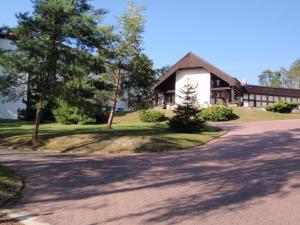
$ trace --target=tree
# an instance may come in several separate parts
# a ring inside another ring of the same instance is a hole
[[[282,87],[281,75],[280,71],[275,71],[273,74],[273,76],[270,81],[270,86],[273,87]]]
[[[130,1],[128,9],[126,13],[122,16],[118,17],[118,21],[120,27],[118,31],[115,35],[115,40],[112,46],[111,56],[110,60],[108,64],[107,73],[113,76],[114,87],[111,110],[107,124],[107,128],[111,128],[116,108],[116,104],[118,100],[120,93],[120,87],[122,79],[127,75],[130,74],[130,70],[129,66],[132,60],[140,55],[142,48],[141,48],[143,40],[142,39],[142,34],[144,30],[144,18],[141,13],[144,9],[140,7],[136,7],[132,1]]]
[[[264,71],[258,76],[259,80],[259,84],[263,86],[270,86],[271,80],[273,76],[273,72],[270,70],[266,70]]]
[[[65,82],[64,89],[58,102],[58,106],[53,111],[56,121],[62,123],[68,124],[77,123],[83,124],[102,123],[107,121],[107,115],[105,110],[107,105],[106,105],[109,98],[105,83],[100,81],[97,77],[91,76],[83,76],[81,77],[74,77]]]
[[[184,119],[188,119],[196,115],[199,111],[197,99],[196,86],[195,86],[191,84],[185,84],[182,89],[179,90],[180,95],[178,95],[179,101],[177,104],[176,108],[174,109],[174,113],[179,117]]]
[[[99,46],[103,41],[99,32],[98,25],[106,11],[101,9],[96,9],[85,0],[33,0],[34,9],[32,14],[26,13],[20,13],[17,15],[18,25],[15,30],[17,38],[13,43],[18,49],[9,51],[1,55],[0,64],[4,69],[10,83],[9,87],[20,85],[22,83],[30,83],[30,90],[36,101],[35,107],[36,112],[32,136],[32,143],[36,144],[38,140],[38,134],[41,115],[43,110],[50,100],[59,96],[61,84],[68,77],[82,75],[80,65],[84,65],[88,63],[92,64],[91,60],[95,45]]]
[[[292,64],[290,69],[289,71],[289,75],[293,82],[294,86],[294,88],[300,88],[300,59],[297,60]]]
[[[182,132],[197,132],[201,130],[205,121],[200,117],[199,118],[198,114],[200,111],[198,105],[196,91],[196,87],[190,84],[186,84],[181,90],[180,88],[180,94],[182,95],[177,96],[181,99],[180,100],[177,104],[175,110],[174,109],[175,116],[170,119],[168,123],[168,124],[172,130]]]
[[[281,86],[287,88],[292,88],[294,86],[293,81],[290,75],[288,70],[286,68],[282,67],[279,70],[279,71],[281,75]]]
[[[130,75],[129,75],[122,84],[127,92],[124,94],[128,96],[128,106],[136,110],[142,110],[150,108],[153,104],[153,90],[152,88],[156,80],[152,62],[145,54],[141,54],[141,55],[134,57],[129,66]]]
[[[164,66],[160,68],[155,69],[156,78],[158,79],[171,68],[169,65],[165,65],[167,66]]]

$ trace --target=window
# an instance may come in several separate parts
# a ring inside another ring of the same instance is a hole
[[[263,101],[267,101],[267,96],[265,95],[263,95],[262,98]]]
[[[289,97],[287,97],[286,100],[286,102],[291,102],[291,98]]]
[[[272,102],[274,101],[274,97],[273,96],[269,96],[268,99],[271,103]]]
[[[255,95],[254,94],[250,94],[250,100],[254,100],[255,99]]]
[[[261,107],[262,105],[260,101],[257,101],[256,103],[256,107]]]
[[[256,95],[256,100],[261,100],[261,95]]]
[[[274,102],[278,102],[279,101],[279,97],[278,96],[274,96]]]
[[[244,94],[243,97],[245,100],[248,99],[248,94]]]
[[[280,101],[281,101],[285,102],[285,97],[279,97]]]

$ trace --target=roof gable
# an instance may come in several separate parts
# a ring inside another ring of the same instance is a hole
[[[170,76],[175,72],[180,69],[202,68],[211,73],[217,76],[227,82],[231,86],[235,86],[241,90],[241,86],[239,82],[234,78],[219,69],[193,53],[189,52],[175,64],[164,74],[161,77],[158,82],[154,87],[156,88],[158,86]]]

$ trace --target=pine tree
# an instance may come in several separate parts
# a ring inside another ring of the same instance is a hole
[[[190,84],[185,84],[182,89],[179,90],[180,94],[178,97],[180,100],[177,105],[174,111],[175,115],[180,118],[187,119],[192,118],[190,117],[196,116],[199,111],[197,99],[196,88],[194,85]]]
[[[26,82],[30,81],[30,90],[36,101],[35,107],[36,113],[32,136],[32,143],[37,144],[40,121],[42,112],[48,102],[55,98],[59,97],[61,83],[70,76],[82,76],[81,65],[93,64],[92,56],[95,50],[96,44],[98,47],[105,41],[99,33],[98,25],[106,11],[101,9],[95,9],[92,5],[88,4],[88,0],[33,0],[33,5],[34,9],[32,14],[26,13],[17,14],[18,24],[14,31],[17,37],[13,44],[18,48],[1,54],[0,63],[9,78],[10,84],[8,89]]]
[[[182,94],[178,96],[180,100],[177,104],[177,105],[174,111],[175,112],[175,116],[170,119],[168,123],[169,127],[173,130],[179,132],[185,132],[187,133],[198,132],[203,128],[203,124],[206,122],[196,115],[200,112],[197,101],[196,88],[196,87],[190,84],[186,84],[181,90],[180,88],[180,94]]]

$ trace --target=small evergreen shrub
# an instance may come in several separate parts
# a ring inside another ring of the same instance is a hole
[[[168,124],[171,130],[173,130],[177,132],[189,133],[193,133],[201,131],[202,127],[203,128],[205,121],[200,118],[196,118],[182,119],[184,118],[177,116],[175,116],[170,119],[169,118]]]
[[[142,110],[144,111],[140,111],[140,119],[142,122],[153,123],[164,121],[166,119],[165,114],[164,112],[156,110]]]
[[[265,107],[267,111],[282,113],[291,113],[293,109],[297,108],[298,104],[290,102],[277,102],[270,105],[269,105]]]
[[[175,131],[176,132],[193,133],[201,131],[203,127],[205,122],[202,118],[198,117],[197,116],[200,110],[197,106],[197,102],[196,87],[190,84],[187,84],[180,90],[181,96],[177,96],[182,100],[180,102],[174,110],[175,116],[170,119],[169,118],[168,124],[171,130]]]
[[[69,104],[65,101],[64,100],[60,100],[57,108],[53,110],[53,112],[55,119],[58,123],[69,124],[91,124],[104,122],[106,121],[108,117],[106,113],[99,111],[98,112],[96,108],[91,108],[87,110],[79,108],[80,107],[73,106]]]
[[[198,115],[198,116],[203,118],[204,120],[215,121],[227,121],[233,119],[235,116],[232,109],[228,107],[221,105],[213,105],[201,111]]]

